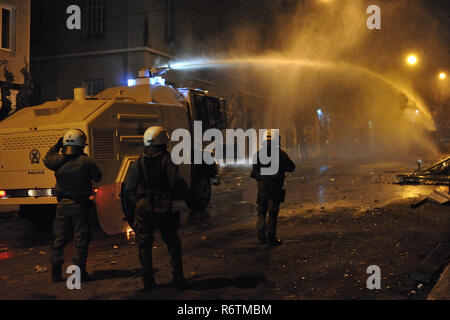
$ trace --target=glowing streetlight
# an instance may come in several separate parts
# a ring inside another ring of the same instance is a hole
[[[446,73],[442,72],[439,74],[439,79],[442,80],[446,79],[447,77]]]
[[[412,66],[417,64],[418,60],[417,56],[413,54],[409,55],[408,56],[406,59],[406,62],[410,65]]]

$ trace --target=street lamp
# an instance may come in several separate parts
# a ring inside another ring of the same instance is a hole
[[[440,74],[439,72],[439,78],[440,80],[444,80],[448,77],[447,76],[445,72],[441,72]]]
[[[411,54],[407,56],[406,60],[407,64],[408,64],[412,66],[416,65],[418,61],[418,59],[416,55],[412,54]]]

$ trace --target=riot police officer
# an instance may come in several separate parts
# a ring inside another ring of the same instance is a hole
[[[271,130],[267,130],[265,134],[263,145],[256,155],[256,159],[251,173],[251,177],[257,180],[258,186],[258,190],[257,203],[258,207],[257,211],[258,215],[257,226],[259,243],[263,244],[267,243],[274,246],[283,244],[276,236],[277,221],[278,217],[280,203],[284,202],[285,192],[283,188],[286,172],[293,172],[295,169],[295,165],[286,153],[281,149],[280,144],[273,144],[274,134]],[[277,173],[269,175],[265,175],[261,174],[261,168],[270,166],[270,164],[261,164],[261,152],[264,147],[265,155],[270,157],[275,147],[279,147],[279,165]]]
[[[177,166],[172,163],[170,154],[167,149],[169,138],[167,130],[160,126],[154,126],[147,129],[144,134],[144,154],[132,164],[126,179],[123,196],[135,204],[134,217],[130,215],[127,219],[134,226],[139,253],[139,258],[143,268],[143,283],[146,290],[156,288],[153,271],[152,252],[155,231],[159,230],[163,240],[166,244],[169,252],[173,278],[173,283],[177,289],[186,289],[187,283],[183,274],[181,243],[177,233],[179,226],[179,213],[172,211],[172,201],[175,190],[187,193],[187,186],[180,174]]]
[[[81,271],[81,276],[83,281],[87,279],[86,265],[89,245],[91,236],[90,231],[89,220],[88,220],[91,202],[89,198],[92,194],[93,189],[91,181],[98,182],[102,179],[102,174],[95,163],[84,151],[87,142],[87,138],[83,131],[79,129],[74,129],[66,132],[62,138],[49,150],[44,159],[44,163],[46,167],[55,172],[56,182],[55,190],[58,201],[53,227],[52,254],[51,258],[52,268],[52,282],[58,282],[62,280],[62,266],[63,262],[64,248],[72,234],[75,248],[75,254],[73,258],[73,263],[79,267]],[[62,149],[62,154],[58,152]]]

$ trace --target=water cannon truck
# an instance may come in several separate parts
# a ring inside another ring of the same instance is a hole
[[[128,81],[128,86],[108,88],[94,97],[86,97],[84,88],[75,88],[73,99],[50,101],[40,105],[21,109],[0,122],[0,205],[20,205],[20,215],[40,225],[48,225],[55,212],[57,201],[54,190],[55,182],[54,173],[43,165],[43,158],[47,152],[68,129],[80,128],[88,135],[88,145],[85,151],[95,160],[103,174],[103,179],[94,189],[95,212],[103,232],[112,235],[127,231],[128,225],[122,221],[123,211],[120,193],[130,165],[143,153],[143,134],[148,127],[155,125],[165,126],[171,134],[174,129],[183,128],[192,132],[194,121],[202,121],[204,131],[210,128],[224,129],[225,125],[225,101],[199,89],[182,88],[176,89],[165,84],[164,79],[153,70],[140,70],[139,78]],[[185,202],[193,210],[202,210],[208,206],[211,195],[211,184],[217,180],[217,164],[209,165],[204,164],[180,164],[180,171],[192,192],[192,197]],[[169,150],[173,147],[174,143],[170,141]]]

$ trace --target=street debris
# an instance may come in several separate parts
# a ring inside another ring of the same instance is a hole
[[[37,265],[33,267],[33,270],[37,272],[38,273],[43,273],[48,271],[48,267]]]
[[[416,203],[411,204],[411,207],[415,209],[418,208],[423,205],[430,201],[432,201],[441,205],[445,205],[450,204],[450,193],[446,193],[446,189],[441,187],[435,190],[431,193],[424,199]]]
[[[442,205],[450,204],[450,157],[446,157],[425,170],[421,170],[422,161],[418,160],[419,168],[411,174],[403,174],[397,175],[398,180],[397,184],[404,185],[416,185],[420,184],[425,185],[436,185],[441,187],[435,190],[424,199],[411,205],[412,208],[418,208],[430,201],[432,201]]]
[[[397,183],[401,185],[406,184],[414,184],[435,185],[448,186],[450,182],[450,157],[448,157],[436,163],[429,168],[423,171],[420,168],[411,174],[402,174],[396,176],[399,180]]]
[[[450,256],[450,242],[440,242],[427,256],[417,267],[409,276],[412,279],[417,281],[419,285],[428,284],[432,282],[440,272],[447,263]]]
[[[446,204],[450,202],[450,194],[446,194],[440,190],[438,189],[436,190],[434,190],[428,197],[429,199],[434,201],[440,204]]]

